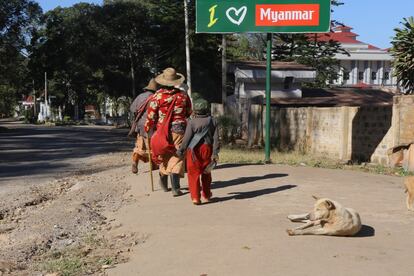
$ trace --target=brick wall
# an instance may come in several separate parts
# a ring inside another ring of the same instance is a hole
[[[392,135],[393,131],[392,126],[392,106],[370,106],[368,107],[359,107],[354,115],[349,117],[352,121],[351,158],[351,160],[363,161],[365,162],[369,161],[382,164],[387,164],[387,149],[392,147],[393,139]]]
[[[399,97],[394,97],[394,111],[395,115],[394,122],[396,128],[396,132],[394,136],[395,142],[398,144],[404,144],[414,142],[414,96],[401,96]]]
[[[305,107],[301,108],[282,108],[272,107],[271,141],[274,146],[281,150],[297,150],[327,155],[333,158],[344,160],[354,160],[364,162],[371,162],[388,165],[387,149],[400,144],[414,142],[414,96],[395,96],[393,106],[334,107],[328,108]],[[249,120],[247,129],[256,131],[248,135],[251,144],[262,140],[265,119],[257,120],[258,116],[265,116],[265,110],[253,106],[247,111]]]

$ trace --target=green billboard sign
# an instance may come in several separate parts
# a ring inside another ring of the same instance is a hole
[[[242,33],[246,32],[255,33],[309,33],[328,32],[330,28],[330,24],[331,0],[196,0],[196,33]]]

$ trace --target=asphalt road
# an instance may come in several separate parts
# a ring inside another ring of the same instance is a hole
[[[126,138],[127,130],[123,129],[115,129],[111,127],[95,126],[51,127],[32,125],[26,125],[21,123],[8,120],[0,120],[0,193],[4,191],[6,186],[13,186],[23,184],[32,184],[36,182],[51,179],[80,169],[86,166],[88,158],[101,154],[105,154],[120,151],[130,151],[133,145],[133,141]]]

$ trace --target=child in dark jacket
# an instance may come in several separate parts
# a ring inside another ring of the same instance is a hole
[[[193,204],[197,205],[201,204],[200,197],[202,196],[207,203],[212,196],[211,189],[211,185],[212,179],[210,166],[212,162],[217,162],[219,149],[217,121],[209,114],[209,105],[207,101],[203,99],[197,99],[194,103],[193,107],[194,115],[188,122],[181,147],[177,151],[177,155],[182,157],[186,151],[186,159],[188,180],[190,193]]]

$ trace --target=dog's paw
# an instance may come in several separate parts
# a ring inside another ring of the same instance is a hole
[[[288,215],[287,218],[288,219],[291,221],[295,220],[295,216],[293,215]]]
[[[287,229],[286,232],[287,232],[289,236],[294,236],[295,234],[294,235],[294,230],[290,229]]]

